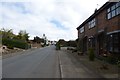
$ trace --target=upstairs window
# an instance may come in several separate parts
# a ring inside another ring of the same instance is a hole
[[[83,33],[84,31],[84,26],[80,28],[80,33]]]
[[[111,19],[111,18],[120,14],[120,2],[117,2],[117,3],[113,5],[109,8],[107,10],[107,19]]]
[[[95,17],[94,19],[92,19],[89,23],[89,29],[95,27],[96,23]]]

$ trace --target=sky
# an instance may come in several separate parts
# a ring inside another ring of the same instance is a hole
[[[29,33],[30,39],[32,39],[36,36],[42,37],[44,33],[46,35],[47,39],[52,40],[57,40],[61,39],[68,40],[73,40],[77,39],[78,34],[77,33],[77,29],[75,29],[91,15],[93,14],[96,8],[98,9],[109,0],[1,0],[0,3],[0,29],[2,28],[9,29],[13,29],[13,33],[16,34],[21,30],[25,30]]]

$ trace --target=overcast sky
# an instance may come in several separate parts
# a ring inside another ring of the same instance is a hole
[[[0,28],[13,29],[13,31],[15,34],[19,32],[19,30],[26,30],[29,34],[31,36],[30,39],[31,39],[36,36],[42,37],[43,34],[45,34],[49,40],[56,40],[60,39],[71,40],[75,40],[77,37],[77,32],[76,28],[85,20],[92,14],[93,14],[95,9],[101,7],[104,3],[108,1],[109,0],[3,0],[1,1],[0,2]]]

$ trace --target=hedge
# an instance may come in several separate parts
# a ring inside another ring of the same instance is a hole
[[[89,48],[88,52],[89,50],[89,59],[90,61],[94,61],[95,57],[94,50],[93,48]]]
[[[16,40],[12,39],[2,38],[2,44],[7,46],[11,46],[23,49],[27,49],[30,48],[30,44],[29,46],[27,42],[19,41],[21,40]]]

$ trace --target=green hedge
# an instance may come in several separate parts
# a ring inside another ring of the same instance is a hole
[[[60,44],[58,42],[56,45],[56,50],[60,50],[61,48]]]
[[[94,50],[93,48],[89,48],[89,59],[90,61],[94,61],[95,57]]]
[[[27,42],[25,42],[18,40],[10,39],[2,38],[2,44],[8,46],[9,47],[13,46],[12,47],[22,48],[20,49],[26,49],[30,48],[30,45],[27,44]]]

